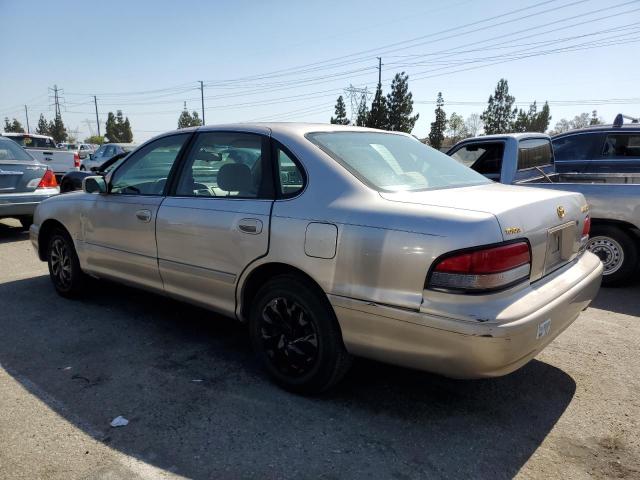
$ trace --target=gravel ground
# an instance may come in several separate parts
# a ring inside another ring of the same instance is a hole
[[[268,381],[250,351],[245,328],[205,311],[140,291],[103,282],[93,282],[91,293],[81,301],[64,300],[53,293],[44,264],[38,261],[26,236],[10,220],[0,222],[0,479],[14,479],[261,478],[330,479],[353,478],[530,478],[535,479],[640,478],[640,286],[602,290],[594,305],[532,362],[505,378],[463,382],[358,359],[340,387],[321,397],[308,399],[283,392]],[[108,423],[119,414],[129,419],[129,425],[113,429]]]

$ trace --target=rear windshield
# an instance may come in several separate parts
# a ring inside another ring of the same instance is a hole
[[[46,138],[34,137],[26,135],[21,135],[19,136],[11,136],[10,138],[18,144],[27,148],[55,148],[56,146],[51,138]]]
[[[379,191],[414,191],[465,186],[490,183],[488,179],[459,163],[450,157],[430,147],[411,137],[396,134],[372,132],[322,132],[307,134],[307,138],[337,161],[365,184]]]
[[[10,160],[33,161],[33,158],[29,154],[24,151],[22,147],[12,140],[4,138],[0,138],[0,161]]]
[[[518,142],[518,170],[520,170],[548,165],[553,163],[553,152],[550,140],[544,139],[525,139]]]

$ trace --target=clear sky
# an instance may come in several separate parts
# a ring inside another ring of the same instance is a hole
[[[395,72],[407,71],[417,113],[421,114],[413,133],[421,137],[427,134],[438,90],[444,93],[446,113],[480,113],[500,77],[506,78],[518,103],[551,101],[552,127],[558,120],[596,109],[609,123],[617,112],[640,115],[639,73],[640,0],[440,0],[260,1],[50,1],[0,0],[0,21],[3,44],[3,68],[0,77],[0,117],[16,117],[25,125],[24,103],[28,105],[32,130],[41,112],[51,119],[53,112],[50,86],[63,88],[62,116],[66,126],[83,138],[96,130],[92,94],[97,96],[102,132],[107,111],[120,109],[131,119],[135,142],[175,128],[185,100],[189,109],[200,111],[199,79],[205,81],[206,124],[259,120],[328,122],[338,95],[349,85],[376,89],[378,56],[382,56],[382,77],[385,94]]]

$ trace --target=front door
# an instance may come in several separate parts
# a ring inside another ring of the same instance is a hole
[[[235,290],[237,279],[245,267],[255,259],[266,254],[268,249],[271,207],[273,200],[273,180],[269,163],[268,136],[250,133],[218,132],[202,132],[195,138],[189,154],[182,166],[175,190],[162,204],[158,212],[156,231],[160,273],[167,292],[229,315],[235,312]]]
[[[94,205],[83,213],[82,223],[87,270],[98,275],[155,289],[162,289],[162,283],[158,270],[155,228],[158,209],[164,197],[168,177],[184,145],[192,134],[184,133],[163,137],[148,144],[132,154],[113,174],[109,183],[109,193],[93,196]]]

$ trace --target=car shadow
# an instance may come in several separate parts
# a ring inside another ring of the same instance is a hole
[[[509,376],[492,380],[460,381],[359,359],[340,386],[320,397],[303,397],[284,392],[268,380],[251,352],[245,327],[206,311],[141,291],[104,282],[93,282],[85,299],[72,301],[57,297],[46,276],[0,284],[0,303],[5,311],[0,316],[0,363],[9,373],[65,419],[112,448],[156,466],[192,478],[419,478],[450,477],[512,478],[542,442],[572,400],[576,387],[572,377],[550,365],[536,360]],[[111,428],[108,423],[120,414],[131,421],[125,428]]]
[[[601,288],[597,296],[589,307],[632,316],[640,317],[640,280],[627,285],[617,287]]]
[[[20,226],[19,222],[8,219],[0,220],[0,244],[21,241],[29,239],[29,232],[25,230]]]

